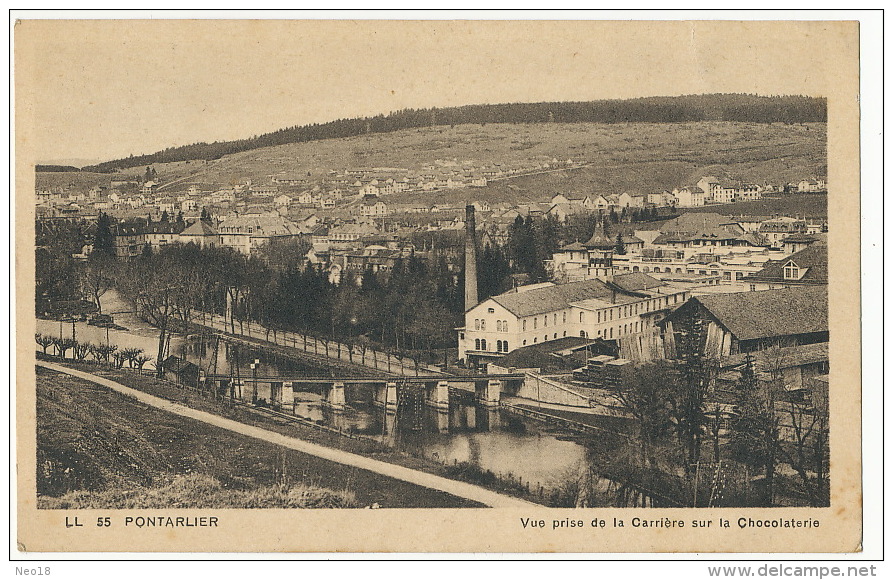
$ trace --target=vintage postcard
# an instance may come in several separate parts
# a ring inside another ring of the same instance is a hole
[[[13,24],[15,145],[17,546],[20,552],[560,552],[690,552],[859,553],[863,524],[860,310],[859,23],[831,21],[684,21],[90,20],[23,18]]]

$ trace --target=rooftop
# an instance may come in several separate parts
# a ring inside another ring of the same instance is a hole
[[[828,266],[827,245],[822,242],[815,242],[806,248],[780,260],[768,262],[761,270],[746,278],[745,281],[760,281],[824,285],[828,283]],[[786,279],[784,275],[784,267],[792,262],[802,270],[807,270],[796,280]]]
[[[699,303],[724,327],[736,336],[738,340],[748,340],[780,336],[828,332],[828,301],[827,288],[823,286],[805,286],[782,289],[699,296],[691,298],[687,303],[669,315],[668,319],[672,319],[690,303]]]

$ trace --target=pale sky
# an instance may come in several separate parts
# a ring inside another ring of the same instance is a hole
[[[218,21],[28,21],[16,26],[17,130],[28,132],[40,160],[75,158],[104,160],[197,142],[243,138],[289,126],[412,108],[486,103],[579,100],[721,92],[826,96],[835,81],[826,71],[830,59],[859,45],[853,26],[822,22],[570,22]]]

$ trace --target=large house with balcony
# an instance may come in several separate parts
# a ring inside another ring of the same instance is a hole
[[[233,216],[219,223],[217,230],[220,246],[232,248],[244,254],[251,254],[253,250],[263,245],[297,239],[302,236],[309,235],[309,231],[301,228],[292,222],[279,216],[259,215]]]
[[[543,283],[518,287],[508,292],[488,298],[466,312],[465,327],[458,329],[459,358],[470,364],[495,360],[518,348],[571,336],[612,340],[650,330],[658,319],[688,299],[688,291],[669,287],[662,282],[641,273],[614,276],[611,280],[594,279],[564,284]]]

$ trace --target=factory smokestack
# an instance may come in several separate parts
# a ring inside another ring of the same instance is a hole
[[[477,270],[476,265],[476,240],[475,207],[472,205],[466,205],[466,215],[465,222],[466,226],[465,243],[465,309],[466,311],[478,304]]]

